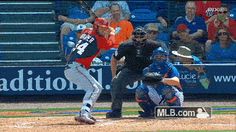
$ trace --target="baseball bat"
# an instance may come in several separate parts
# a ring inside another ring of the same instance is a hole
[[[78,2],[81,4],[82,8],[83,8],[89,12],[91,12],[94,17],[97,18],[98,17],[95,13],[95,12],[91,10],[91,8],[85,1],[81,0]]]

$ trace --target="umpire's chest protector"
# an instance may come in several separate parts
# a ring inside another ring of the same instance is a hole
[[[115,55],[113,56],[118,60],[124,56],[125,56],[125,67],[127,67],[132,70],[142,71],[144,68],[151,64],[152,60],[151,62],[150,58],[154,49],[158,48],[159,46],[158,44],[152,41],[152,42],[147,41],[144,46],[139,47],[135,46],[134,42],[130,41],[132,42],[122,43],[118,49],[118,53],[117,51]]]

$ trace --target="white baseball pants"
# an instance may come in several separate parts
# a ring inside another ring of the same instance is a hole
[[[66,78],[73,83],[77,85],[81,88],[86,91],[86,92],[83,99],[83,106],[81,107],[81,111],[87,111],[89,114],[91,111],[91,109],[98,98],[103,88],[102,87],[96,79],[90,75],[87,69],[86,69],[80,64],[76,62],[71,63],[73,64],[68,64],[65,69],[64,73]]]

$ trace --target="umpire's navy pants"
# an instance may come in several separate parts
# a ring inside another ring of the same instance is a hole
[[[127,68],[123,68],[114,78],[112,81],[111,95],[112,99],[112,107],[111,105],[112,111],[121,111],[122,107],[123,99],[123,95],[127,89],[126,90],[127,85],[131,85],[136,81],[140,80],[142,76],[142,72],[137,72],[130,70]]]

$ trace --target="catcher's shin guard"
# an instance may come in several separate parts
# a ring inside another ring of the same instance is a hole
[[[142,115],[148,116],[148,117],[152,115],[153,115],[153,113],[155,105],[150,99],[148,96],[148,92],[144,85],[142,85],[136,89],[136,94],[135,92],[136,97],[136,101],[137,101],[139,105],[144,111],[141,115],[140,113],[140,117],[144,117]]]

